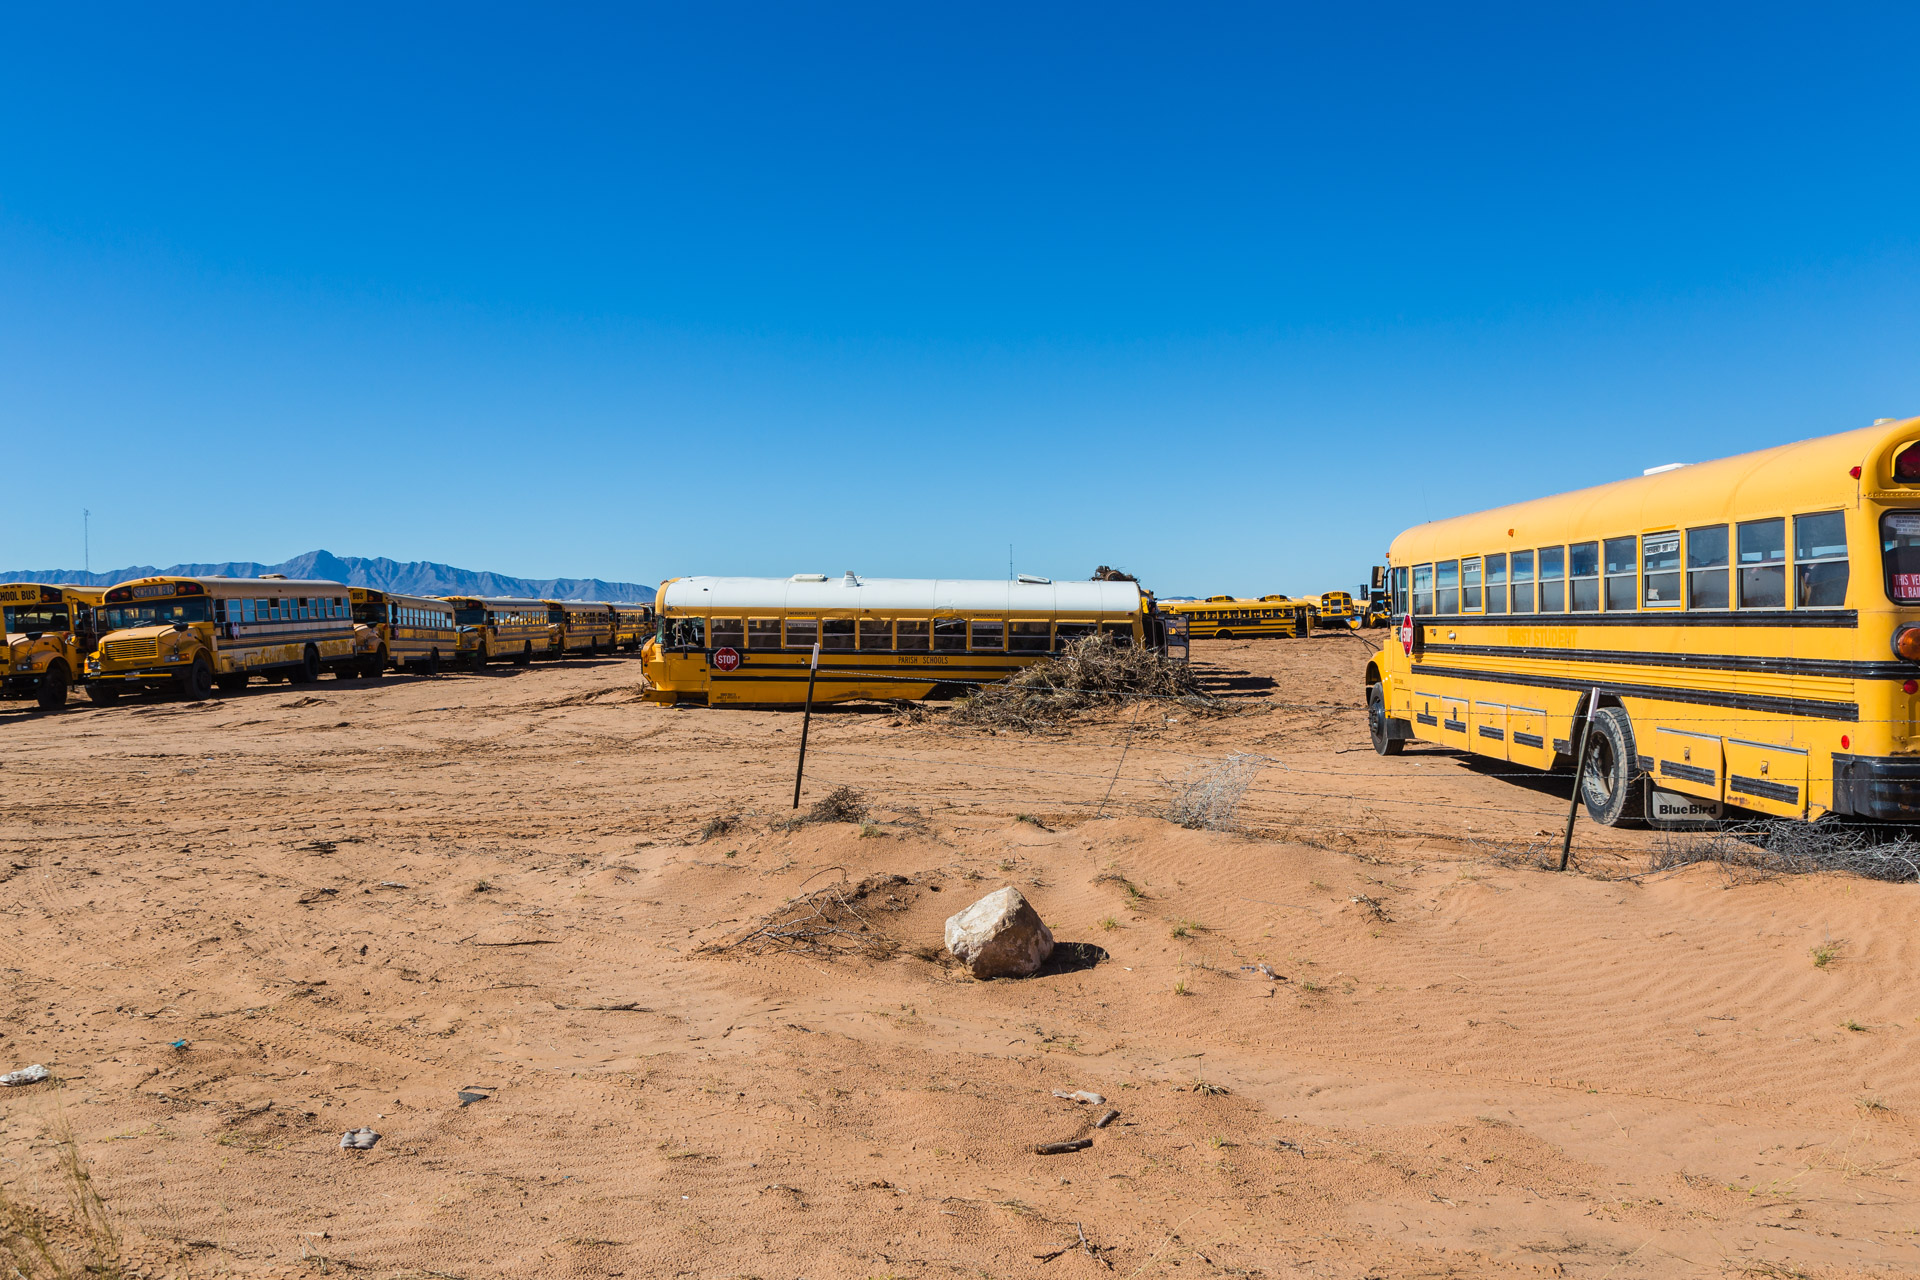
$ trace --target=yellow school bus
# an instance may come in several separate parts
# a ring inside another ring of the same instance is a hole
[[[1603,823],[1681,823],[1731,811],[1811,819],[1831,813],[1871,819],[1920,820],[1920,419],[1905,419],[1420,526],[1400,535],[1389,550],[1390,591],[1401,630],[1371,661],[1365,677],[1374,748],[1389,755],[1413,737],[1542,770],[1571,762],[1584,732],[1588,745],[1580,789],[1591,817]]]
[[[555,633],[550,621],[548,605],[544,600],[511,598],[445,597],[443,601],[453,607],[459,659],[476,671],[492,660],[506,658],[521,666],[532,661],[536,655],[556,652]]]
[[[1309,634],[1312,616],[1301,602],[1272,596],[1256,600],[1221,595],[1210,597],[1203,601],[1163,601],[1157,606],[1163,614],[1187,618],[1191,638],[1231,639],[1255,637],[1297,637]]]
[[[664,704],[757,705],[799,703],[807,696],[810,656],[818,643],[821,664],[813,699],[823,704],[858,699],[914,699],[950,695],[997,680],[1052,654],[1072,638],[1104,631],[1123,644],[1146,644],[1149,600],[1132,581],[1057,582],[1024,574],[1017,580],[863,579],[850,572],[838,580],[816,573],[783,578],[686,577],[663,582],[655,599],[660,632],[643,646],[647,699]]]
[[[104,589],[33,583],[0,584],[0,618],[4,618],[4,643],[0,643],[5,665],[0,666],[0,697],[35,700],[40,710],[55,710],[65,706],[70,686],[84,669],[85,660],[96,642],[94,610],[104,595]]]
[[[630,652],[638,649],[654,631],[654,617],[652,607],[648,605],[621,603],[613,606],[615,617],[615,646]]]
[[[349,590],[356,631],[359,675],[378,679],[390,665],[403,671],[437,675],[443,661],[454,662],[459,649],[453,606],[445,600],[356,587]]]
[[[1329,591],[1320,595],[1316,612],[1316,621],[1321,626],[1354,629],[1359,626],[1359,616],[1352,594],[1342,591]]]
[[[323,669],[355,668],[357,660],[347,586],[336,582],[292,580],[272,574],[254,579],[211,577],[148,577],[108,588],[95,612],[100,641],[87,662],[85,686],[91,700],[105,704],[138,689],[167,689],[194,700],[207,698],[216,685],[224,691],[241,688],[252,674],[296,682],[315,680]]]
[[[615,622],[612,606],[608,603],[571,600],[549,600],[544,602],[547,606],[549,626],[555,634],[554,656],[569,652],[593,654],[611,652],[614,640]]]

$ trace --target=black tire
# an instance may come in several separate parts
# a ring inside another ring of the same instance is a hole
[[[424,668],[425,675],[429,677],[438,677],[440,666],[440,651],[436,648],[431,651],[426,660]]]
[[[175,679],[179,695],[187,700],[197,702],[206,700],[212,694],[214,687],[214,673],[211,661],[203,652],[196,655],[188,669]]]
[[[515,665],[524,666],[531,664],[534,658],[534,651],[530,640],[524,643],[523,652],[514,658]]]
[[[223,693],[236,692],[245,688],[248,681],[247,674],[243,672],[235,672],[216,675],[215,680],[216,687]]]
[[[1585,760],[1579,780],[1581,797],[1593,822],[1616,827],[1641,825],[1644,821],[1645,791],[1644,779],[1638,767],[1637,746],[1630,718],[1621,707],[1604,707],[1591,714]]]
[[[343,681],[359,678],[361,672],[358,664],[360,660],[355,660],[342,663],[332,668],[335,679]]]
[[[1391,726],[1387,715],[1381,686],[1376,683],[1368,686],[1366,694],[1368,726],[1373,746],[1378,755],[1391,756],[1403,754],[1406,740],[1390,735]]]
[[[63,661],[54,660],[42,677],[36,699],[38,708],[43,711],[61,710],[67,702],[70,680],[68,668]]]
[[[375,653],[362,658],[359,673],[363,678],[373,680],[382,679],[388,667],[389,659],[388,652],[383,648]]]
[[[118,683],[90,682],[85,687],[91,703],[101,706],[112,706],[122,698],[123,690]]]
[[[467,655],[467,665],[471,671],[478,673],[482,671],[487,661],[485,647],[481,646],[470,651]]]
[[[1235,638],[1234,633],[1230,630],[1223,630],[1215,631],[1214,638],[1226,640],[1231,640]]]
[[[301,665],[290,671],[287,678],[292,683],[310,683],[318,679],[320,668],[319,655],[316,646],[309,644],[305,648]]]

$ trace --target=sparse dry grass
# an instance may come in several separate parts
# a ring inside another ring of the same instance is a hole
[[[0,1261],[5,1263],[6,1280],[117,1280],[124,1275],[119,1235],[81,1157],[73,1133],[63,1122],[55,1143],[60,1178],[67,1203],[63,1215],[23,1198],[17,1189],[0,1185]]]
[[[974,728],[1034,732],[1055,730],[1085,710],[1138,697],[1170,699],[1199,711],[1221,709],[1222,703],[1204,693],[1188,666],[1148,648],[1118,645],[1103,633],[1069,641],[1060,654],[1022,669],[1010,678],[981,688],[954,707],[948,723]]]
[[[1232,830],[1238,827],[1237,812],[1244,795],[1266,758],[1253,753],[1234,753],[1217,762],[1192,768],[1180,781],[1168,783],[1171,794],[1163,815],[1183,828],[1212,830]]]

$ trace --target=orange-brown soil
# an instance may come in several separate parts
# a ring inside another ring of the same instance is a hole
[[[1419,746],[1392,760],[1371,753],[1358,707],[1363,644],[1331,634],[1310,640],[1199,644],[1195,657],[1235,702],[1230,716],[1149,702],[1090,717],[1059,736],[989,735],[860,708],[814,716],[807,800],[847,783],[872,806],[868,821],[786,825],[800,716],[782,712],[661,708],[641,701],[630,658],[418,679],[264,687],[212,702],[1,714],[0,1069],[43,1061],[56,1082],[0,1091],[0,1181],[11,1198],[65,1212],[54,1140],[68,1130],[144,1275],[447,1277],[1406,1276],[1880,1275],[1920,1270],[1912,1176],[1920,1092],[1916,889],[1833,876],[1735,882],[1710,865],[1646,874],[1658,836],[1577,826],[1575,874],[1537,867],[1565,821],[1566,786]],[[941,962],[943,918],[1005,882],[1026,892],[1061,940],[1105,949],[1030,980],[979,983]],[[1172,781],[1236,751],[1263,757],[1235,832],[1185,830],[1160,817]],[[808,929],[755,933],[801,894],[823,907]],[[1052,1093],[1097,1090],[1120,1119],[1094,1130],[1098,1112]],[[340,1133],[367,1124],[383,1136],[371,1152],[341,1151]],[[1082,1136],[1091,1148],[1043,1157],[1034,1145]]]

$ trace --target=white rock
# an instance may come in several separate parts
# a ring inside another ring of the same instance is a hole
[[[0,1076],[0,1086],[20,1086],[42,1082],[50,1078],[50,1072],[44,1065],[34,1064]]]
[[[379,1140],[381,1135],[370,1128],[364,1127],[343,1133],[340,1144],[342,1149],[357,1150],[371,1149]]]
[[[1080,1104],[1095,1105],[1100,1105],[1105,1102],[1105,1098],[1096,1092],[1081,1090],[1069,1092],[1057,1090],[1052,1090],[1053,1096]]]
[[[955,957],[967,965],[975,978],[1018,977],[1034,974],[1045,962],[1054,948],[1054,936],[1018,889],[1008,886],[986,896],[948,919],[945,926],[945,946]]]

